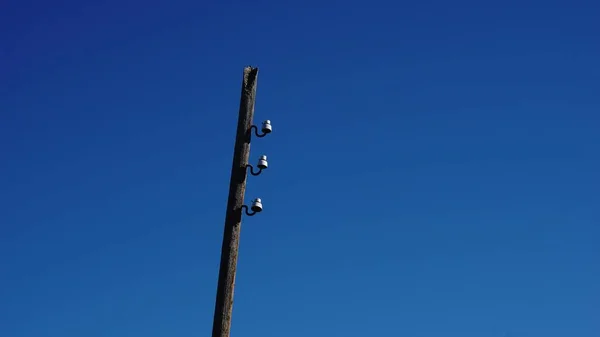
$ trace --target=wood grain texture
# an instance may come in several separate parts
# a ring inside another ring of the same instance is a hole
[[[240,235],[242,215],[246,185],[247,172],[246,167],[249,158],[251,134],[250,129],[253,123],[254,108],[255,102],[258,68],[246,67],[244,70],[240,103],[238,122],[231,174],[229,194],[227,205],[218,283],[214,317],[212,337],[229,337],[232,317],[234,291]]]

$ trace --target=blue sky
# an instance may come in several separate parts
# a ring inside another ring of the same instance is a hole
[[[0,335],[8,337],[119,337],[206,336],[210,334],[225,209],[243,66],[260,66],[255,123],[271,118],[275,132],[252,143],[251,161],[267,153],[271,168],[259,177],[250,177],[246,200],[259,196],[264,200],[264,213],[244,220],[231,336],[282,336],[529,337],[598,336],[600,205],[600,128],[599,4],[561,1],[355,1],[252,2],[156,1],[10,1],[0,4],[0,204]]]

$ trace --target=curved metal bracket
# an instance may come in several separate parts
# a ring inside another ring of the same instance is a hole
[[[252,216],[256,214],[258,212],[254,211],[250,211],[248,210],[248,206],[244,205],[242,205],[241,208],[242,209],[244,210],[246,215],[248,216]]]
[[[264,133],[264,132],[260,134],[258,132],[258,127],[256,125],[252,125],[250,129],[250,131],[251,133],[253,128],[254,129],[254,133],[256,136],[256,137],[260,138],[264,137],[269,133]]]
[[[246,167],[250,169],[249,171],[251,175],[256,176],[260,175],[263,170],[262,168],[259,168],[258,172],[256,172],[255,173],[254,168],[251,164],[247,164]]]

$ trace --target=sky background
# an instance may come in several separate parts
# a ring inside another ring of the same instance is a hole
[[[338,1],[78,1],[4,0],[0,6],[0,335],[4,337],[142,337],[210,336],[243,66],[260,66],[255,121],[272,120],[274,133],[252,143],[251,162],[267,153],[271,167],[262,176],[249,178],[246,200],[259,196],[264,200],[264,212],[243,222],[232,332],[232,337],[381,336],[426,337],[596,337],[600,335],[600,156],[600,23],[600,5],[592,1]]]

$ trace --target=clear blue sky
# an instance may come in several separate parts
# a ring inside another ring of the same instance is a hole
[[[600,261],[600,64],[600,5],[593,2],[543,1],[388,1],[304,2],[264,1],[73,1],[9,0],[0,4],[0,205],[0,336],[5,337],[163,337],[210,336],[223,226],[243,66],[260,66],[255,122],[272,119],[274,134],[253,142],[251,159],[268,153],[271,166],[263,176],[250,178],[246,198],[263,197],[265,213],[244,220],[231,337],[382,336],[425,337],[595,337],[599,335]]]

